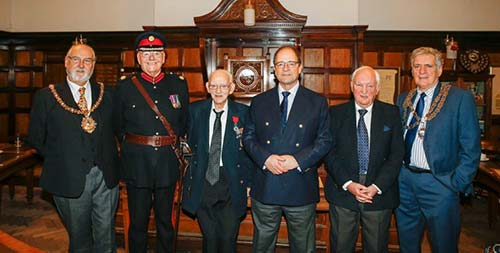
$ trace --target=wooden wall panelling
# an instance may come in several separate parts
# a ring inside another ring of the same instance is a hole
[[[2,71],[4,72],[0,72],[0,88],[4,87],[8,87],[8,80],[9,72],[7,71]]]
[[[376,66],[380,66],[380,64],[378,62],[378,52],[364,52],[363,55],[363,59],[362,64],[368,66],[372,66],[372,67]]]
[[[9,51],[4,49],[6,48],[4,46],[3,50],[1,47],[0,50],[0,66],[8,66],[9,62]]]
[[[166,51],[166,57],[167,57],[165,62],[164,67],[168,69],[169,68],[179,68],[180,66],[180,62],[182,62],[182,54],[179,53],[180,49],[178,48],[167,48]]]
[[[29,120],[29,113],[25,113],[27,112],[23,113],[16,113],[15,118],[16,126],[15,131],[16,135],[18,134],[21,136],[27,136],[28,132]]]
[[[4,139],[8,137],[9,135],[9,115],[5,113],[0,113],[0,138]]]
[[[367,27],[365,26],[330,26],[326,27],[305,27],[302,33],[301,43],[303,52],[304,70],[304,81],[306,86],[313,87],[315,91],[323,94],[327,97],[329,104],[333,105],[345,102],[350,99],[350,73],[362,62],[363,40],[363,34]],[[322,89],[318,86],[310,85],[312,81],[323,84]],[[320,75],[324,80],[319,82]]]

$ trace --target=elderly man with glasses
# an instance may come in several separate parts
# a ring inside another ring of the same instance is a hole
[[[31,114],[28,142],[35,147],[40,155],[44,157],[44,161],[40,184],[43,189],[53,194],[55,204],[69,234],[69,252],[116,252],[114,217],[118,201],[118,159],[112,124],[112,96],[103,84],[90,81],[94,68],[96,57],[93,49],[81,38],[76,40],[73,46],[69,49],[65,58],[65,65],[67,76],[65,81],[40,90],[35,94]]]
[[[114,121],[121,148],[122,179],[126,182],[130,215],[129,242],[130,252],[147,252],[147,237],[150,208],[154,208],[157,234],[157,252],[173,252],[174,232],[171,217],[173,200],[176,182],[179,176],[179,163],[173,148],[179,145],[178,137],[184,136],[187,128],[189,99],[187,83],[182,76],[170,73],[166,74],[162,70],[166,57],[166,40],[161,34],[154,32],[145,32],[136,37],[136,55],[141,71],[123,80],[118,84],[115,100]]]
[[[190,124],[188,134],[188,142],[193,151],[191,166],[184,177],[184,190],[182,206],[187,211],[197,217],[203,236],[203,253],[231,253],[236,252],[236,244],[239,226],[242,218],[246,213],[247,199],[247,188],[250,184],[252,163],[243,148],[241,140],[243,128],[248,112],[248,106],[233,101],[228,97],[234,92],[235,86],[232,80],[232,75],[226,70],[218,69],[211,74],[206,88],[211,97],[205,100],[194,102],[190,107]]]

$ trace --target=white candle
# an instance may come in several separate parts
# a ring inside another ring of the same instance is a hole
[[[254,26],[255,24],[255,9],[251,8],[245,8],[244,11],[244,25],[247,26]]]

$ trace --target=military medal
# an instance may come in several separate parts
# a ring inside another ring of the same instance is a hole
[[[81,126],[84,131],[90,134],[91,133],[96,129],[96,126],[97,124],[93,118],[89,115],[83,117],[82,119]]]
[[[238,126],[239,118],[236,116],[232,116],[232,120],[234,125],[233,130],[235,132],[236,136],[236,138],[241,138],[241,132],[239,127]]]
[[[181,104],[178,94],[173,94],[175,95],[170,95],[169,98],[170,101],[173,107],[173,108],[177,109],[181,108]]]
[[[237,140],[238,139],[240,139],[240,147],[243,147],[242,141],[241,137],[242,137],[243,128],[239,128],[238,126],[239,118],[236,116],[232,116],[232,120],[234,125],[233,130],[235,132]]]

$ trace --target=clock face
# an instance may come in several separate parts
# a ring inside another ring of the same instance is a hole
[[[466,52],[460,55],[460,62],[463,67],[467,70],[473,73],[479,73],[485,70],[489,66],[489,62],[487,54],[481,53],[477,50],[467,50]]]
[[[478,61],[480,57],[478,53],[479,52],[477,52],[473,50],[472,52],[471,52],[467,55],[469,60],[472,62],[476,62]]]

